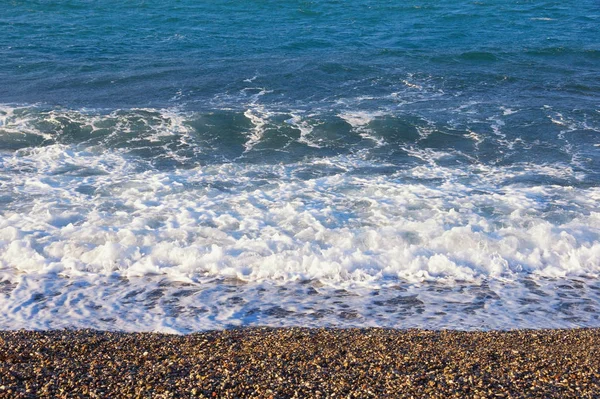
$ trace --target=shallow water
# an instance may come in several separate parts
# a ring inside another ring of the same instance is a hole
[[[502,281],[494,279],[476,284],[465,282],[452,284],[436,282],[409,283],[403,280],[391,282],[383,286],[366,285],[343,288],[313,280],[306,280],[282,284],[267,280],[252,283],[231,279],[217,279],[200,283],[177,281],[164,276],[149,276],[128,278],[112,275],[93,278],[71,277],[41,278],[37,276],[23,276],[17,284],[4,281],[0,287],[0,294],[6,299],[2,303],[2,323],[9,328],[46,329],[69,328],[91,328],[100,330],[151,331],[182,333],[212,329],[233,328],[242,326],[371,327],[478,330],[532,328],[574,328],[584,326],[599,326],[600,285],[596,279],[567,278],[549,279],[524,278],[518,281]]]
[[[242,325],[380,326],[469,329],[598,326],[600,254],[600,54],[599,9],[593,0],[571,7],[550,0],[522,3],[453,1],[438,5],[376,2],[259,2],[253,3],[180,1],[175,5],[152,1],[122,3],[105,0],[94,2],[11,2],[0,22],[0,166],[0,325],[4,328],[58,328],[67,327],[184,332]]]

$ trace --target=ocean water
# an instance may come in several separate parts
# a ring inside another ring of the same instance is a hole
[[[572,3],[544,0],[516,1],[227,1],[3,0],[0,16],[0,329],[94,328],[111,330],[185,332],[241,326],[368,326],[473,329],[600,327],[600,4],[595,0]]]

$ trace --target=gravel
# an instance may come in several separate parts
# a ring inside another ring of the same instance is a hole
[[[412,397],[451,398],[600,398],[600,329],[491,331],[479,332],[368,329],[249,328],[199,333],[181,336],[150,333],[126,333],[83,330],[63,330],[42,332],[22,331],[0,331],[0,398],[247,398],[333,397],[356,398]]]

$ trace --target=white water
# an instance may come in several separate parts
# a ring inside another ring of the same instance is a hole
[[[52,271],[67,274],[118,272],[125,276],[161,273],[176,276],[228,276],[250,281],[268,279],[279,280],[320,279],[342,284],[377,281],[386,276],[411,280],[455,279],[468,281],[526,273],[549,277],[597,275],[600,269],[600,189],[510,184],[505,182],[532,171],[524,163],[508,169],[475,167],[464,171],[428,165],[400,171],[390,176],[356,176],[351,172],[370,165],[364,161],[344,157],[312,161],[311,169],[335,167],[348,172],[307,180],[297,179],[294,175],[310,165],[212,165],[189,170],[137,172],[136,165],[116,153],[95,154],[54,144],[2,157],[2,196],[8,202],[0,220],[0,265],[4,269],[26,272]],[[567,167],[537,166],[537,174],[559,177],[570,173]],[[427,184],[427,179],[441,179],[434,184]]]
[[[498,328],[597,325],[598,293],[595,281],[600,271],[600,189],[510,184],[511,179],[529,173],[558,176],[571,173],[568,168],[522,164],[504,168],[476,167],[463,171],[436,166],[434,162],[390,175],[362,176],[353,172],[374,165],[349,157],[326,158],[311,164],[269,165],[226,164],[165,172],[150,170],[140,172],[134,161],[114,151],[95,153],[57,144],[1,156],[0,279],[5,290],[0,321],[3,328],[57,328],[67,326],[142,330],[187,331],[244,324],[303,325],[374,325],[461,328]],[[565,281],[583,278],[583,308],[550,320],[551,306],[562,306],[561,298],[544,283],[549,277]],[[476,290],[483,285],[495,300],[471,313],[452,310],[452,295],[462,295],[459,289]],[[385,313],[368,310],[376,291],[393,304],[395,286],[414,296],[405,312]],[[514,312],[523,310],[530,291],[524,280],[548,290],[553,301],[537,303],[534,316],[519,321]],[[314,170],[336,168],[340,173],[308,180],[294,177],[308,167]],[[335,311],[313,318],[319,303],[329,303]],[[161,284],[170,288],[153,301],[145,297]],[[181,282],[192,285],[193,296],[178,295]],[[441,284],[443,295],[427,293],[428,284]],[[312,286],[317,295],[282,294],[281,289],[302,293]],[[337,290],[351,293],[339,303],[333,303]],[[145,299],[128,301],[128,295],[138,289]],[[207,309],[194,313],[195,306]],[[168,313],[176,303],[178,311]]]
[[[135,110],[123,117],[118,111],[104,117],[48,112],[42,122],[59,124],[83,119],[92,137],[109,119],[116,133],[103,136],[103,143],[59,144],[54,136],[39,131],[30,118],[9,108],[0,110],[2,134],[18,139],[38,135],[51,144],[0,153],[0,325],[4,329],[82,327],[109,329],[182,332],[239,325],[300,325],[375,326],[473,329],[598,326],[600,258],[600,188],[590,185],[557,185],[562,181],[576,182],[585,180],[583,169],[560,163],[536,164],[524,160],[505,165],[486,165],[475,161],[457,166],[450,161],[461,152],[403,144],[400,148],[420,165],[401,167],[370,159],[368,150],[283,164],[218,163],[186,169],[152,167],[152,158],[135,156],[122,144],[130,132],[137,146],[139,123],[144,123],[144,140],[161,146],[162,156],[175,160],[181,155],[164,138],[173,134],[176,145],[198,148],[193,130],[176,111]],[[273,113],[255,104],[244,113],[251,126],[242,144],[248,153],[260,144]],[[300,111],[282,119],[298,132],[296,141],[314,149],[325,148],[306,115]],[[379,140],[369,126],[378,113],[346,113],[338,115],[377,149],[391,145]],[[489,138],[472,131],[468,138],[479,144]],[[501,135],[502,123],[492,120],[493,135]],[[433,129],[417,132],[423,141],[435,133]],[[120,134],[115,146],[106,146],[113,134]]]

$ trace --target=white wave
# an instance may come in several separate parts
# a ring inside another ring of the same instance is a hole
[[[567,168],[523,164],[510,168],[481,168],[461,171],[437,166],[434,160],[444,154],[422,153],[429,164],[402,171],[393,177],[372,176],[368,178],[342,174],[311,180],[292,180],[293,170],[307,165],[269,166],[222,165],[169,173],[150,171],[142,173],[117,153],[96,154],[76,151],[63,146],[49,146],[3,159],[2,192],[14,198],[9,208],[3,210],[0,220],[0,264],[3,269],[17,272],[52,271],[68,275],[86,273],[119,273],[125,276],[161,273],[173,276],[228,276],[250,281],[316,279],[338,284],[377,282],[389,276],[418,281],[445,279],[470,280],[511,275],[520,269],[546,276],[597,275],[600,270],[599,188],[526,187],[501,184],[521,174],[534,173],[562,176],[574,173]],[[66,168],[96,168],[100,173],[77,175],[59,173]],[[267,186],[254,186],[254,175],[273,175]],[[437,186],[404,181],[408,178],[444,180]],[[569,208],[557,213],[550,203]],[[14,174],[13,170],[28,170],[32,173]],[[221,192],[223,184],[232,188]]]
[[[423,118],[421,119],[427,124],[425,125],[417,125],[415,126],[420,137],[420,140],[423,140],[430,136],[436,129],[436,125],[433,121]]]
[[[487,120],[491,122],[491,127],[493,134],[501,138],[502,139],[506,139],[506,134],[502,132],[502,128],[505,126],[505,122],[499,118],[494,116],[492,116],[487,118]]]
[[[559,138],[564,138],[566,133],[570,133],[579,130],[585,130],[589,131],[600,132],[600,127],[590,123],[586,118],[579,120],[572,117],[566,116],[561,113],[557,112],[553,112],[553,113],[546,115],[551,121],[554,124],[564,127],[559,135]]]
[[[469,131],[469,134],[465,137],[468,137],[476,142],[477,145],[481,144],[484,140],[483,136],[473,131]]]
[[[520,111],[517,110],[514,110],[510,108],[504,107],[499,108],[503,111],[503,115],[506,116],[514,114]]]
[[[403,84],[410,88],[421,90],[422,88],[422,86],[414,83],[412,83],[406,80],[401,80]]]
[[[304,120],[301,116],[296,113],[290,113],[291,118],[287,119],[285,122],[292,126],[300,131],[300,137],[297,141],[310,147],[321,148],[321,146],[311,137],[313,132],[314,128],[308,121]]]
[[[23,135],[28,134],[42,137],[45,139],[50,139],[53,137],[49,134],[41,131],[31,124],[37,119],[27,111],[29,109],[22,107],[16,107],[0,104],[0,128],[3,134]]]
[[[269,116],[272,115],[269,112],[265,111],[264,107],[258,106],[254,106],[254,109],[248,109],[244,112],[244,116],[250,120],[253,125],[249,135],[248,134],[248,139],[244,145],[245,149],[245,153],[249,151],[262,140],[265,132],[265,126],[267,125]]]
[[[0,127],[5,126],[6,126],[8,122],[12,117],[14,112],[14,108],[1,105],[0,106]]]
[[[192,128],[186,124],[186,120],[190,120],[188,116],[178,108],[168,108],[159,110],[159,117],[152,119],[153,125],[149,127],[152,133],[146,137],[151,141],[160,141],[160,137],[171,136],[181,136],[188,137],[192,132]],[[151,113],[156,113],[157,109],[150,109],[143,108],[139,109],[132,109],[131,111],[135,113],[137,111],[145,111]]]
[[[261,88],[247,88],[242,90],[244,92],[251,92],[257,90],[259,91],[251,95],[248,107],[244,113],[244,116],[250,120],[253,126],[248,135],[248,139],[244,145],[245,149],[245,153],[249,151],[262,140],[265,132],[265,128],[269,122],[269,118],[273,116],[275,113],[268,110],[262,105],[258,103],[261,97],[271,92],[271,91]]]
[[[532,174],[571,179],[579,173],[566,165],[537,165],[525,162],[502,167],[477,164],[460,168],[438,166],[451,153],[407,146],[408,154],[423,159],[426,164],[401,170],[392,175],[365,175],[353,173],[368,168],[387,166],[346,155],[292,164],[270,165],[221,164],[167,172],[144,168],[121,151],[57,144],[0,154],[0,289],[0,324],[7,328],[53,328],[76,327],[136,331],[186,332],[243,325],[373,326],[471,329],[599,326],[591,307],[600,306],[599,290],[593,283],[600,275],[600,188],[594,187],[529,186],[517,181]],[[304,180],[295,178],[296,172],[307,168],[339,170],[338,174]],[[574,296],[564,285],[581,286]],[[568,301],[568,313],[557,311]]]
[[[347,111],[337,115],[347,123],[363,138],[374,142],[377,147],[386,145],[385,141],[382,137],[378,137],[372,130],[368,128],[368,124],[378,117],[385,115],[387,112],[379,111],[375,112],[357,111]]]

